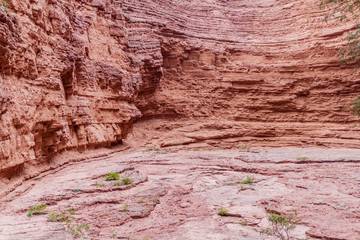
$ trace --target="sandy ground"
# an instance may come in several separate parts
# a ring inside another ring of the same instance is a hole
[[[105,156],[72,163],[44,173],[35,178],[26,181],[1,199],[0,210],[0,240],[35,239],[92,239],[149,239],[153,240],[178,239],[198,240],[203,239],[233,240],[238,239],[277,239],[261,235],[259,231],[269,227],[268,217],[270,213],[293,214],[297,221],[296,227],[290,234],[293,239],[339,239],[356,240],[360,239],[360,149],[317,149],[282,148],[276,149],[204,150],[174,150],[156,149],[120,152]],[[47,204],[44,214],[28,216],[30,206]],[[106,181],[104,175],[113,172],[119,172],[119,180]],[[58,222],[51,222],[49,218],[51,213],[58,214]],[[228,216],[217,215],[220,209],[227,210]],[[249,177],[254,181],[250,184],[240,183]],[[132,180],[130,184],[124,184],[123,178]]]

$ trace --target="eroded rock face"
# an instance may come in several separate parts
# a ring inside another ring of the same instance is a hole
[[[9,9],[0,8],[0,89],[0,158],[2,175],[9,176],[27,169],[27,165],[34,165],[45,162],[54,154],[65,149],[81,149],[121,142],[129,132],[134,121],[142,116],[142,120],[137,123],[131,139],[138,144],[168,146],[193,143],[230,147],[248,145],[268,146],[291,145],[311,145],[359,147],[358,128],[353,125],[358,119],[342,109],[358,94],[359,82],[352,69],[337,63],[336,49],[343,44],[343,35],[353,26],[336,22],[328,24],[323,21],[324,12],[318,10],[316,0],[291,1],[279,0],[257,1],[214,0],[200,1],[181,0],[177,1],[164,0],[158,1],[140,0],[70,1],[9,1]]]
[[[94,146],[108,146],[112,143],[120,142],[130,132],[132,121],[142,115],[133,102],[137,95],[150,76],[154,82],[162,76],[162,61],[159,41],[155,38],[143,53],[137,46],[138,39],[130,34],[131,24],[123,14],[121,2],[107,1],[11,1],[9,9],[1,8],[0,17],[0,68],[1,72],[0,115],[0,154],[1,170],[4,175],[11,176],[28,164],[36,165],[49,159],[53,154],[65,149],[82,149]]]
[[[237,147],[246,145],[267,146],[327,146],[358,147],[359,140],[358,129],[354,124],[359,120],[347,110],[350,102],[358,95],[359,83],[357,74],[348,66],[341,66],[338,62],[337,49],[344,44],[346,33],[351,27],[350,23],[340,23],[335,19],[327,24],[324,20],[325,11],[320,11],[317,0],[293,1],[272,0],[264,1],[195,1],[181,0],[177,1],[125,1],[124,6],[127,14],[142,23],[157,24],[162,48],[164,75],[147,105],[139,106],[146,118],[146,122],[139,122],[134,131],[134,138],[139,140],[139,136],[148,136],[147,144],[152,145],[168,146],[198,142],[223,147]]]

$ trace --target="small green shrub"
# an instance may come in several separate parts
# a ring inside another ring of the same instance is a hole
[[[69,204],[68,206],[67,204],[67,208],[66,211],[70,213],[72,215],[76,215],[77,213],[76,214],[76,209],[75,209]]]
[[[360,116],[360,97],[359,95],[356,99],[351,102],[352,107],[351,111],[352,109],[353,114]]]
[[[293,215],[291,215],[271,214],[268,218],[269,221],[271,225],[269,228],[263,229],[260,232],[261,234],[275,237],[276,238],[282,240],[289,240],[293,238],[290,236],[290,232],[295,229],[296,225],[296,222]]]
[[[114,230],[110,233],[112,233],[112,238],[116,239],[117,238],[117,234],[119,234]]]
[[[250,184],[254,183],[254,179],[252,177],[248,177],[243,181],[242,180],[241,184]]]
[[[305,161],[307,160],[310,160],[310,158],[306,157],[298,157],[295,159]]]
[[[114,186],[118,186],[123,185],[121,181],[115,181],[113,185]]]
[[[94,184],[98,187],[103,187],[104,185],[104,183],[95,182],[97,183]]]
[[[104,176],[106,181],[119,180],[120,178],[119,173],[117,172],[113,172],[115,173],[110,173]]]
[[[125,178],[121,179],[121,181],[118,181],[114,182],[113,186],[114,185],[115,186],[128,185],[132,183],[132,180],[129,178]]]
[[[125,203],[122,210],[124,212],[130,211],[128,209],[128,203]]]
[[[76,238],[84,237],[84,231],[89,231],[90,229],[88,224],[82,224],[74,225],[68,224],[66,230],[75,238]]]
[[[39,215],[46,214],[46,211],[45,210],[47,206],[46,204],[39,204],[41,205],[37,205],[31,206],[29,210],[28,211],[27,217],[28,215],[28,217],[32,217],[34,215]]]
[[[218,211],[218,215],[223,216],[228,216],[229,215],[227,210],[222,208]]]
[[[247,221],[243,221],[239,223],[240,225],[247,226],[248,225]]]
[[[49,221],[54,222],[70,222],[70,221],[69,217],[62,213],[52,212],[51,211],[48,215],[48,217]]]
[[[132,180],[129,178],[124,178],[121,180],[124,185],[128,185],[132,183]]]

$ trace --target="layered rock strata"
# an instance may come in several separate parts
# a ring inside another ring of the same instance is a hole
[[[1,7],[0,16],[0,51],[1,55],[0,68],[1,93],[0,100],[0,170],[4,176],[10,176],[17,172],[26,170],[28,165],[35,165],[48,161],[52,155],[65,149],[81,149],[100,146],[109,146],[113,143],[121,142],[131,128],[132,122],[142,115],[133,102],[137,94],[149,79],[156,82],[161,76],[162,61],[159,41],[153,41],[146,51],[140,51],[138,40],[127,28],[129,24],[122,11],[122,3],[111,1],[11,1],[8,8]]]
[[[352,67],[338,65],[336,53],[338,48],[344,44],[343,38],[352,27],[351,23],[324,22],[325,11],[318,9],[316,0],[289,1],[281,0],[254,1],[216,0],[199,1],[181,0],[135,0],[91,0],[47,1],[37,0],[25,1],[11,0],[7,8],[1,7],[0,16],[0,82],[0,158],[2,175],[8,177],[18,172],[26,171],[27,166],[47,162],[56,153],[66,149],[82,149],[119,143],[127,136],[135,119],[140,119],[135,125],[132,140],[137,144],[168,146],[202,142],[207,145],[230,147],[247,145],[268,146],[290,145],[313,146],[338,146],[359,147],[358,119],[345,110],[350,102],[357,96],[360,81]]]
[[[141,106],[144,121],[138,122],[134,134],[134,139],[144,139],[148,135],[147,145],[169,146],[199,142],[209,145],[227,147],[254,146],[320,146],[359,147],[358,118],[349,111],[349,103],[358,96],[359,82],[358,74],[351,67],[338,64],[337,50],[345,43],[344,38],[353,25],[345,22],[340,23],[337,18],[325,23],[324,18],[328,10],[320,10],[317,0],[295,1],[183,1],[125,1],[125,12],[138,22],[157,24],[160,37],[164,71],[164,75],[145,108]]]
[[[296,221],[296,228],[288,233],[291,239],[328,240],[337,239],[358,240],[360,235],[359,203],[360,149],[312,149],[282,148],[276,149],[227,150],[219,151],[155,151],[126,153],[122,152],[98,158],[92,158],[44,173],[34,179],[30,179],[3,198],[0,204],[0,238],[4,240],[75,239],[78,232],[71,229],[86,223],[90,229],[82,231],[83,239],[151,239],[162,240],[177,239],[197,240],[204,239],[235,240],[276,239],[259,234],[262,230],[272,226],[267,220],[271,213],[292,214]],[[27,216],[31,205],[47,204],[46,210],[49,214]],[[106,181],[104,175],[114,171],[119,172],[120,180]],[[218,216],[219,209],[225,209],[229,216]],[[130,184],[119,184],[124,177],[132,180]],[[252,184],[243,183],[250,177]]]

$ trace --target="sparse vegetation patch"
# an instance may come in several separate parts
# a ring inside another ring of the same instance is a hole
[[[85,231],[89,231],[90,229],[88,224],[80,224],[76,225],[68,224],[66,228],[67,231],[75,238],[77,238],[84,237],[85,233]]]
[[[122,210],[124,212],[130,211],[128,209],[128,203],[125,203]]]
[[[244,150],[249,151],[250,149],[250,147],[243,146],[238,148],[240,150]]]
[[[51,211],[48,215],[48,217],[49,221],[54,222],[69,222],[71,221],[69,217],[62,213],[52,212]]]
[[[132,182],[133,181],[129,178],[124,178],[120,181],[122,181],[122,184],[127,185],[131,184]]]
[[[76,209],[75,209],[69,204],[67,207],[66,211],[70,213],[72,215],[76,215],[77,213],[76,214]]]
[[[248,225],[247,221],[243,221],[239,223],[240,225],[247,226]]]
[[[295,229],[296,225],[296,220],[295,222],[294,217],[291,213],[291,215],[271,214],[268,218],[268,219],[270,223],[270,227],[265,229],[263,229],[259,232],[263,235],[266,235],[275,237],[277,239],[284,240],[288,240],[292,239],[291,235],[291,231]]]
[[[250,184],[254,183],[254,179],[252,177],[248,177],[243,181],[242,180],[241,184]]]
[[[29,208],[27,216],[30,217],[32,217],[34,215],[43,215],[48,213],[45,210],[47,206],[46,204],[42,204],[38,205],[35,205]]]
[[[229,215],[228,210],[227,210],[223,208],[222,208],[218,211],[218,215],[223,216],[228,216]]]
[[[103,187],[104,185],[104,183],[97,182],[94,184],[98,187]]]
[[[112,172],[114,173],[110,173],[104,176],[105,180],[108,181],[119,180],[120,178],[119,173],[117,172]]]
[[[153,151],[157,152],[162,151],[170,151],[173,149],[167,148],[153,148],[149,149],[146,149],[141,152],[149,152]]]

